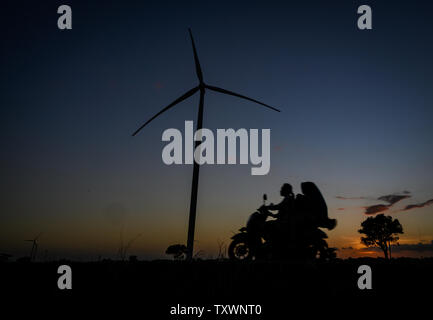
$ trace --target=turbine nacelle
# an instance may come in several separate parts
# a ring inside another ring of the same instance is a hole
[[[204,82],[203,74],[199,60],[192,33],[191,29],[188,28],[192,44],[194,58],[196,74],[198,78],[199,82],[198,86],[191,89],[175,100],[147,121],[134,132],[131,136],[135,136],[143,128],[153,120],[160,115],[171,108],[195,94],[198,90],[203,96],[207,88],[208,89],[216,92],[234,96],[259,104],[275,111],[280,112],[280,110],[262,102],[248,97],[225,89],[214,86],[209,85]]]

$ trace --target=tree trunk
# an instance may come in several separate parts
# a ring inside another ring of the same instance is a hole
[[[384,253],[385,259],[388,259],[388,248],[386,244],[382,247],[382,249]]]

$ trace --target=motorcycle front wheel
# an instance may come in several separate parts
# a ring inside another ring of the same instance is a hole
[[[228,254],[230,259],[233,260],[240,260],[244,261],[253,259],[252,258],[252,256],[251,249],[246,240],[247,239],[239,238],[235,238],[231,243],[228,249]]]

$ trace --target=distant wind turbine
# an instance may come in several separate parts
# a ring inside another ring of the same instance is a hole
[[[36,257],[38,246],[37,240],[38,240],[42,233],[40,233],[33,239],[29,240],[25,240],[25,241],[30,242],[32,242],[32,245],[30,253],[30,261],[34,261],[36,258]]]
[[[124,261],[126,257],[128,251],[132,245],[141,235],[140,233],[133,238],[132,238],[125,246],[123,242],[123,238],[122,236],[121,243],[119,250],[119,256],[122,261]]]
[[[198,86],[191,89],[164,108],[147,121],[132,134],[133,137],[144,127],[157,117],[177,104],[192,96],[198,91],[200,91],[200,96],[196,131],[202,129],[203,125],[203,117],[204,97],[206,89],[229,95],[235,96],[244,99],[254,102],[275,111],[279,112],[281,111],[267,104],[240,94],[217,87],[209,85],[204,82],[202,71],[199,61],[191,29],[188,29],[192,44],[196,72],[199,82]],[[195,230],[196,210],[198,190],[199,172],[200,165],[194,160],[193,170],[193,174],[191,195],[188,232],[187,247],[187,259],[191,260],[193,256],[194,234]],[[201,141],[195,141],[195,150],[200,145]]]

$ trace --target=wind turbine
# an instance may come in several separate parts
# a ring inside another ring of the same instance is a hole
[[[194,41],[191,29],[188,29],[192,44],[196,72],[199,82],[198,86],[191,89],[175,100],[156,114],[142,125],[131,135],[134,136],[144,127],[157,117],[166,111],[195,94],[196,92],[200,91],[200,96],[196,131],[202,129],[203,125],[203,117],[204,97],[206,89],[217,92],[238,97],[244,99],[254,102],[275,111],[279,112],[281,111],[267,104],[240,94],[217,87],[206,84],[204,81],[203,75]],[[194,160],[190,207],[188,232],[187,247],[187,259],[191,260],[193,255],[194,235],[195,230],[196,210],[198,190],[199,173],[200,165]],[[201,141],[195,141],[195,150],[200,145]]]
[[[121,244],[121,245],[119,249],[119,256],[122,261],[124,261],[128,251],[132,245],[141,235],[140,233],[133,238],[125,245],[124,246],[123,239],[122,237]]]
[[[36,258],[37,251],[38,247],[38,245],[37,241],[39,237],[40,237],[42,233],[40,233],[33,239],[29,240],[25,240],[25,241],[30,242],[32,242],[32,245],[30,253],[30,261],[34,261]]]

